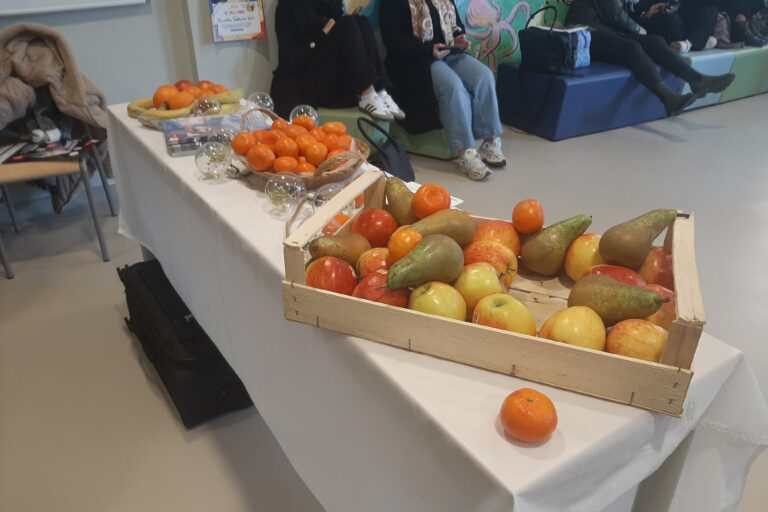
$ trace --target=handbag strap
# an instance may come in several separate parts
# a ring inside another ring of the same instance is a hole
[[[555,23],[557,19],[557,10],[554,6],[550,5],[546,5],[531,14],[524,28],[527,29],[532,21],[539,13],[551,10],[554,11],[555,15],[549,28],[551,32],[554,27]]]
[[[381,133],[388,142],[395,143],[394,139],[379,125],[364,117],[359,117],[356,123],[359,131],[370,145],[376,149],[379,153],[383,154],[383,148],[378,145],[366,131],[363,125],[368,125]]]

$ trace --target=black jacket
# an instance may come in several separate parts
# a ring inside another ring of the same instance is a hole
[[[573,0],[566,18],[566,24],[570,26],[577,25],[584,25],[596,30],[609,30],[620,33],[635,33],[640,31],[641,27],[630,15],[634,3],[629,0]]]
[[[408,0],[384,0],[379,2],[379,12],[381,32],[387,51],[385,65],[390,78],[394,86],[392,93],[398,104],[409,114],[402,124],[410,133],[421,133],[441,127],[438,115],[438,110],[433,88],[430,68],[434,60],[432,54],[433,42],[423,42],[414,36]],[[462,33],[464,29],[457,11],[457,21]]]

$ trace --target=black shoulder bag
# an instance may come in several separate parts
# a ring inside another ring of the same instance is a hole
[[[404,146],[400,141],[392,137],[383,129],[377,124],[364,117],[357,118],[357,127],[370,146],[376,150],[371,155],[368,160],[369,163],[406,182],[414,181],[415,177],[413,169]],[[369,126],[382,134],[386,141],[383,146],[373,140],[373,138],[366,132],[365,125]]]

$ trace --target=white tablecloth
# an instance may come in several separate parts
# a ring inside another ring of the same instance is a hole
[[[701,340],[693,366],[695,373],[681,418],[673,418],[417,354],[284,320],[280,284],[284,274],[282,250],[283,223],[264,212],[264,196],[235,180],[217,184],[198,180],[193,157],[171,158],[166,154],[162,136],[126,116],[124,104],[110,107],[110,151],[121,201],[120,232],[139,241],[157,256],[176,289],[241,378],[259,410],[301,478],[329,512],[484,511],[598,511],[631,503],[639,484],[657,470],[689,434],[684,448],[636,493],[635,510],[674,510],[703,512],[725,510],[737,502],[751,461],[768,442],[768,411],[750,367],[739,351],[705,334]],[[557,405],[560,422],[552,440],[539,447],[518,446],[505,439],[496,420],[499,406],[508,392],[528,385],[545,391]]]

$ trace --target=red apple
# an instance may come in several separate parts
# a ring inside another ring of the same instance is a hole
[[[576,238],[570,245],[567,250],[564,264],[566,273],[572,280],[577,281],[586,275],[591,267],[605,263],[600,255],[599,251],[600,235],[592,233],[585,233]]]
[[[644,288],[657,292],[663,299],[666,298],[670,299],[669,302],[663,304],[657,312],[645,319],[669,331],[669,330],[673,321],[676,319],[676,293],[658,284],[646,284]]]
[[[404,308],[408,306],[410,292],[407,288],[401,289],[391,289],[387,288],[387,271],[378,270],[365,276],[357,285],[354,289],[352,296],[376,302]]]
[[[496,328],[527,335],[536,336],[536,323],[530,311],[517,299],[505,293],[499,293],[487,296],[480,300],[476,306],[472,318],[472,322],[477,324]]]
[[[500,281],[495,269],[490,263],[484,262],[477,262],[465,266],[460,275],[453,285],[461,294],[465,301],[470,315],[478,302],[484,297],[496,293],[501,293],[507,291]]]
[[[601,264],[590,267],[584,277],[587,275],[604,275],[612,278],[624,284],[640,287],[644,286],[646,283],[644,279],[636,272],[624,267],[613,265]]]
[[[672,255],[665,253],[663,248],[654,246],[650,251],[639,271],[639,275],[643,277],[648,284],[657,284],[674,291],[674,283],[672,261]]]
[[[398,227],[396,220],[390,213],[382,209],[368,209],[361,212],[354,220],[351,227],[351,232],[361,234],[368,240],[372,247],[387,247],[388,242],[390,237]]]
[[[491,264],[496,270],[503,285],[508,288],[511,284],[517,274],[518,268],[517,256],[510,248],[498,242],[484,240],[472,242],[468,246],[464,248],[464,264],[467,265],[478,262],[486,262]]]
[[[357,280],[353,269],[350,264],[345,261],[335,257],[327,256],[318,259],[312,262],[307,269],[305,278],[308,286],[347,295],[351,295],[354,289],[357,284]]]
[[[638,319],[629,319],[618,323],[612,327],[607,337],[605,350],[608,352],[653,362],[659,362],[669,333],[660,326],[646,320]]]
[[[476,230],[473,241],[494,241],[502,244],[511,249],[516,255],[520,254],[521,243],[518,233],[511,222],[499,220],[492,220],[482,225]]]
[[[462,321],[466,319],[467,311],[466,304],[460,293],[454,288],[447,284],[435,281],[424,284],[413,290],[410,297],[408,307],[413,310]],[[392,326],[393,329],[397,329],[397,326]]]
[[[390,251],[386,248],[377,247],[377,248],[370,249],[361,254],[356,264],[356,270],[358,275],[362,278],[378,270],[387,270],[389,267],[387,260]]]

